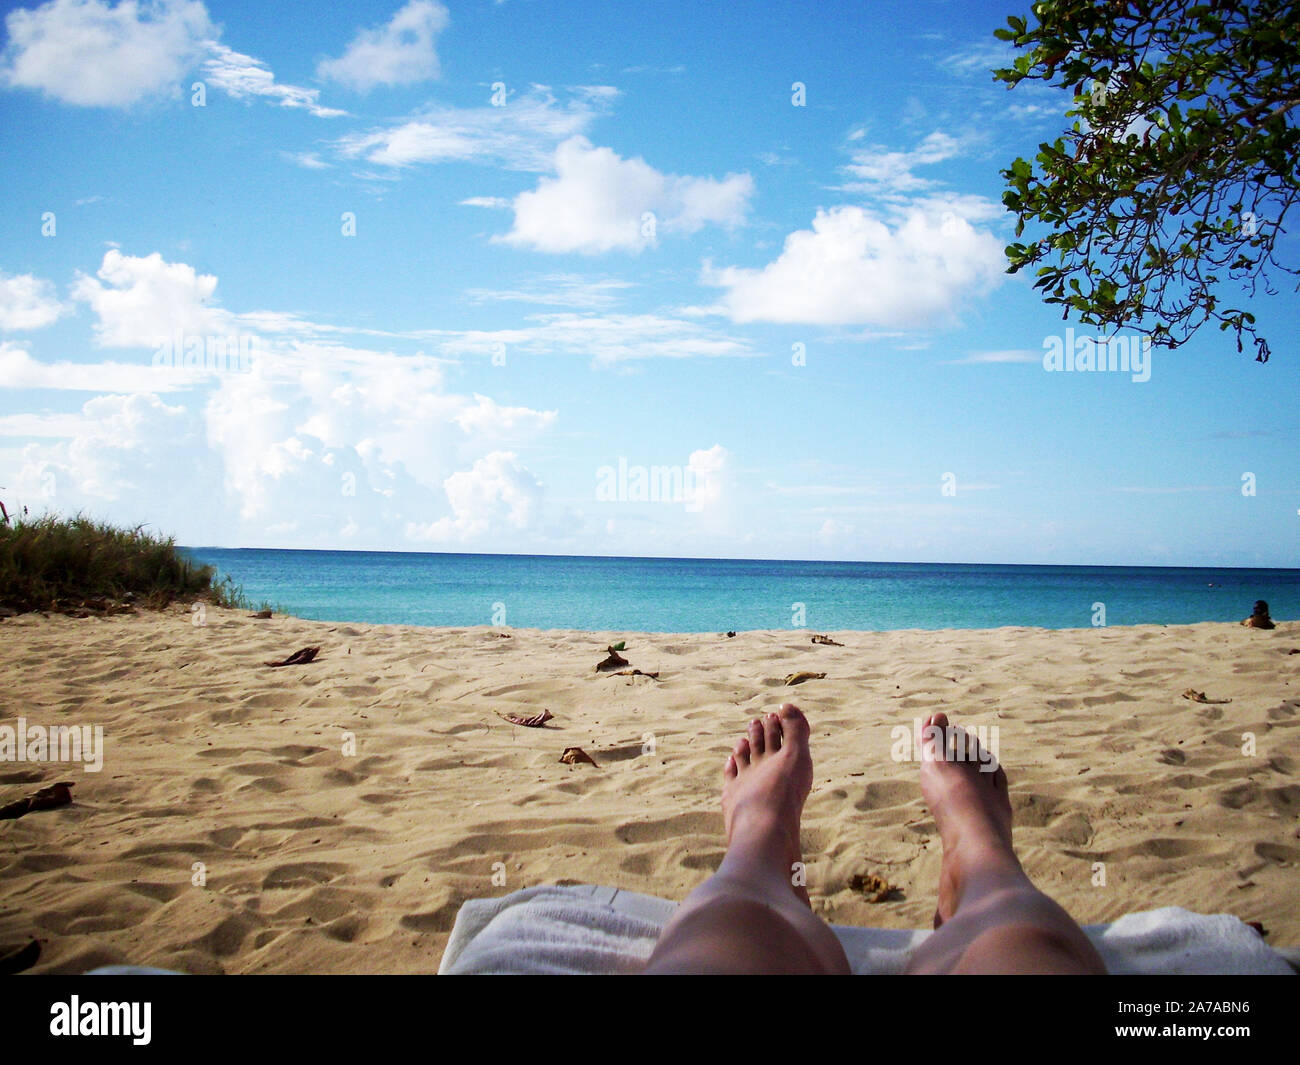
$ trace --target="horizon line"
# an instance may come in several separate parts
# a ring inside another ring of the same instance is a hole
[[[1003,566],[1019,568],[1154,569],[1222,570],[1238,571],[1271,570],[1300,572],[1300,566],[1266,565],[1247,566],[1227,564],[1202,565],[1141,563],[1078,563],[1066,562],[1038,563],[928,561],[912,561],[869,559],[768,558],[760,557],[575,554],[485,551],[437,551],[394,548],[382,549],[293,547],[226,547],[215,545],[178,545],[179,549],[193,551],[213,550],[222,551],[267,551],[358,554],[393,554],[460,557],[573,559],[598,559],[638,561],[761,562],[861,565],[956,566]]]

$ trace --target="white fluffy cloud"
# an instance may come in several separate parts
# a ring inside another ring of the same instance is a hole
[[[716,510],[723,502],[727,493],[731,458],[730,454],[726,448],[719,444],[707,449],[695,450],[688,459],[687,479],[693,488],[686,509],[691,511]]]
[[[449,23],[447,8],[434,0],[410,0],[385,26],[360,31],[341,57],[323,60],[318,66],[318,75],[324,79],[337,81],[363,91],[382,85],[402,85],[435,78],[439,73],[439,63],[435,48],[435,38]]]
[[[125,107],[156,94],[177,91],[180,78],[196,62],[213,30],[204,4],[195,0],[162,0],[143,4],[125,0],[113,6],[100,0],[51,0],[37,8],[13,10],[6,18],[9,42],[0,67],[0,77],[9,86],[38,90],[62,102],[85,106]]]
[[[467,403],[452,419],[467,435],[492,437],[498,434],[509,434],[520,432],[536,433],[547,428],[554,422],[557,415],[556,411],[538,411],[525,407],[504,406],[486,396],[475,393],[472,403]]]
[[[209,55],[202,65],[205,79],[234,99],[246,99],[252,97],[264,97],[284,107],[304,109],[317,117],[336,117],[346,115],[345,111],[319,105],[319,90],[309,89],[277,82],[272,72],[263,61],[235,51],[215,41],[208,44]]]
[[[990,234],[953,215],[940,219],[925,211],[912,210],[893,226],[860,207],[840,207],[818,212],[810,229],[790,233],[780,255],[763,269],[728,268],[716,270],[706,263],[703,280],[726,289],[721,306],[734,321],[923,327],[951,319],[964,298],[990,289],[1002,279],[1004,266],[1001,243]]]
[[[52,283],[29,274],[9,276],[0,273],[0,331],[7,332],[38,329],[51,324],[68,310],[56,296]]]
[[[845,186],[845,191],[870,192],[886,189],[903,192],[909,192],[931,187],[935,183],[932,179],[920,177],[913,172],[916,167],[932,165],[956,156],[959,148],[958,141],[946,133],[936,131],[923,138],[916,148],[906,151],[891,150],[876,146],[857,147],[852,153],[851,161],[844,169],[855,179]]]
[[[946,133],[935,131],[923,138],[912,149],[896,150],[876,145],[854,144],[849,163],[842,168],[851,178],[838,187],[839,191],[852,194],[893,222],[900,222],[915,212],[923,212],[942,223],[958,219],[974,224],[1003,217],[1006,211],[999,202],[981,195],[955,192],[936,177],[918,175],[917,168],[934,166],[958,156],[962,146],[960,141]]]
[[[171,406],[152,395],[105,395],[88,400],[75,417],[75,430],[66,438],[25,445],[17,478],[11,485],[17,499],[36,512],[48,507],[65,514],[83,511],[98,515],[110,510],[121,523],[147,522],[152,530],[174,531],[210,505],[215,459],[202,445],[197,418],[182,406]]]
[[[468,543],[503,529],[533,529],[544,499],[542,487],[512,451],[551,429],[558,412],[502,403],[485,394],[447,391],[442,357],[351,347],[324,339],[341,330],[270,310],[238,315],[213,304],[218,279],[156,253],[138,258],[110,248],[94,277],[79,274],[72,293],[93,311],[96,339],[102,347],[149,348],[178,329],[192,336],[228,335],[252,323],[263,337],[250,367],[206,372],[154,366],[151,356],[119,362],[82,363],[36,359],[26,346],[0,340],[0,387],[10,397],[25,390],[99,391],[80,411],[0,417],[0,438],[26,440],[11,486],[19,502],[38,508],[48,504],[63,512],[82,509],[120,521],[150,520],[192,543],[336,544],[341,538],[362,546],[391,545],[394,534],[436,535]],[[184,391],[191,395],[174,407],[157,394]]]
[[[446,392],[440,362],[425,356],[406,356],[319,344],[293,344],[262,363],[274,371],[226,375],[209,398],[204,413],[209,443],[224,458],[224,485],[246,519],[260,520],[322,501],[337,512],[354,500],[382,501],[405,514],[445,511],[444,482],[451,473],[512,441],[527,441],[551,427],[557,412],[501,405],[487,396]],[[344,478],[350,474],[350,488],[344,495]]]
[[[507,530],[523,530],[532,526],[538,518],[543,489],[534,475],[519,463],[514,452],[494,451],[478,460],[470,469],[456,472],[446,479],[444,487],[452,509],[452,516],[422,525],[412,522],[407,529],[408,539],[443,541],[493,536]]]
[[[84,508],[120,521],[150,520],[191,543],[334,544],[343,535],[371,546],[392,545],[394,534],[468,542],[509,530],[534,530],[545,503],[541,484],[504,444],[526,441],[550,429],[557,412],[502,405],[488,397],[444,392],[438,366],[432,359],[346,349],[327,359],[325,348],[298,348],[277,358],[278,377],[265,375],[260,364],[251,373],[219,375],[205,398],[173,407],[152,393],[96,396],[78,414],[0,417],[0,437],[27,438],[19,473],[11,485],[17,500],[38,510],[47,503],[63,512]],[[35,367],[22,351],[23,387],[43,387],[57,368]],[[110,381],[105,367],[91,367],[104,385],[120,385],[133,368],[120,366],[121,378]],[[10,349],[0,348],[0,372],[6,373]]]
[[[199,274],[186,263],[168,263],[156,252],[144,257],[129,256],[111,248],[105,255],[95,278],[79,275],[72,289],[74,297],[88,303],[97,316],[96,337],[101,345],[113,347],[153,347],[179,329],[191,336],[232,331],[233,324],[229,315],[209,303],[215,291],[217,280],[216,276]]]
[[[537,187],[514,198],[515,225],[501,240],[552,253],[574,252],[595,253],[617,250],[638,251],[657,242],[659,233],[693,233],[708,223],[732,227],[743,222],[753,190],[752,178],[747,174],[732,174],[723,179],[669,175],[659,172],[640,158],[624,159],[608,148],[595,147],[583,137],[572,137],[558,146],[555,156],[555,177],[542,178]]]
[[[160,393],[193,388],[204,380],[202,373],[170,368],[161,370],[148,363],[105,362],[101,363],[45,362],[35,360],[23,347],[0,341],[0,389],[43,389],[67,391],[129,393]]]
[[[120,0],[116,5],[102,0],[52,0],[36,8],[14,10],[6,18],[9,42],[0,61],[0,84],[39,91],[65,104],[126,108],[153,97],[177,96],[188,73],[201,69],[204,82],[236,99],[262,98],[286,107],[303,109],[318,117],[341,116],[347,112],[319,105],[319,90],[278,83],[265,62],[223,46],[202,0]]]
[[[457,161],[469,161],[528,171],[549,171],[557,144],[588,128],[594,118],[606,112],[619,92],[605,85],[572,88],[562,102],[547,87],[534,85],[499,108],[488,105],[468,108],[432,107],[391,126],[341,137],[334,146],[344,158],[362,159],[375,165],[393,168]]]
[[[529,353],[586,354],[601,362],[632,358],[757,354],[752,347],[703,322],[658,315],[554,313],[532,316],[520,329],[473,333],[438,329],[398,334],[357,330],[384,343],[440,343],[434,354],[407,354],[339,343],[347,329],[272,310],[232,311],[215,304],[218,279],[156,253],[132,257],[114,248],[105,253],[97,271],[77,275],[71,293],[91,310],[90,323],[101,346],[134,349],[116,361],[75,363],[59,353],[44,359],[29,343],[0,342],[0,381],[6,400],[47,389],[104,391],[79,410],[0,416],[0,442],[18,462],[10,483],[19,503],[86,511],[119,522],[150,521],[188,543],[391,547],[395,538],[496,549],[579,544],[574,532],[584,520],[550,495],[525,458],[558,424],[558,412],[448,389],[447,354],[504,350],[510,362]],[[159,369],[141,351],[178,329],[189,335],[227,335],[251,324],[263,338],[250,370],[212,372]],[[726,518],[730,457],[719,445],[689,455],[696,532]],[[540,291],[554,285],[583,304],[590,279],[560,273],[539,279]],[[622,285],[599,279],[600,291]],[[492,298],[519,298],[517,293],[492,293]]]

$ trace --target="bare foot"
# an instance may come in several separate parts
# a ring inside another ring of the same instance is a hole
[[[946,714],[938,713],[927,718],[922,733],[922,763],[920,773],[922,792],[938,826],[943,850],[937,906],[934,918],[935,929],[954,916],[972,874],[1006,875],[1010,879],[1027,881],[1012,848],[1012,813],[1006,775],[994,761],[990,752],[983,752],[971,732],[949,724]]]
[[[799,840],[801,813],[812,784],[812,762],[809,747],[809,725],[801,710],[787,702],[776,712],[750,722],[746,737],[739,740],[725,762],[722,802],[728,842],[726,864],[758,867],[767,875],[779,875],[803,903],[808,904],[807,892],[793,878],[794,865],[802,861]]]
[[[843,948],[832,929],[812,911],[801,877],[794,877],[796,863],[801,863],[799,832],[803,806],[813,784],[808,721],[797,707],[785,703],[779,710],[752,722],[725,762],[722,802],[728,840],[726,853],[717,872],[691,893],[669,920],[646,965],[646,973],[798,973],[847,974],[851,970]]]

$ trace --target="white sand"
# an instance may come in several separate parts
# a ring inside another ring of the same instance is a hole
[[[1272,944],[1300,944],[1300,740],[1299,623],[1268,632],[1221,624],[1052,631],[1031,629],[834,634],[846,647],[812,646],[807,632],[678,635],[598,634],[564,631],[414,628],[250,619],[240,612],[210,610],[199,628],[181,611],[81,620],[27,616],[0,622],[0,725],[102,725],[107,745],[101,773],[63,764],[0,763],[0,805],[56,780],[75,780],[73,805],[0,823],[0,952],[39,937],[44,949],[35,971],[74,971],[123,960],[199,972],[433,972],[460,902],[544,882],[596,882],[681,899],[718,864],[724,847],[717,795],[723,758],[749,717],[791,698],[811,717],[816,778],[803,829],[809,891],[818,912],[837,923],[928,928],[941,859],[933,822],[922,804],[914,763],[891,761],[892,729],[942,707],[959,723],[998,727],[998,753],[1011,778],[1018,850],[1032,878],[1085,924],[1169,903],[1264,922]],[[606,643],[626,637],[631,666],[660,673],[659,680],[595,674]],[[854,873],[879,873],[902,891],[901,900],[870,904],[848,886]],[[310,644],[322,645],[321,662],[276,670],[262,664]],[[547,730],[512,727],[496,713],[554,713]],[[583,746],[601,767],[558,763],[565,746]],[[781,679],[794,670],[826,671],[827,678],[785,688]],[[1179,697],[1189,686],[1231,703],[1201,706]]]

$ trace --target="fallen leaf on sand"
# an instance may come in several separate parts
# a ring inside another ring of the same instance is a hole
[[[533,728],[543,727],[546,721],[553,720],[553,716],[547,708],[539,714],[528,717],[511,714],[497,714],[502,718],[515,725]]]
[[[786,676],[784,682],[787,685],[796,685],[812,679],[822,679],[826,677],[826,672],[821,672],[799,671]]]
[[[613,676],[634,676],[639,675],[648,677],[657,680],[659,675],[658,671],[649,672],[638,669],[630,669],[626,670],[621,670],[611,674]]]
[[[1183,698],[1202,704],[1226,704],[1231,702],[1231,699],[1209,699],[1204,691],[1198,691],[1188,688],[1182,695]]]
[[[899,890],[883,878],[875,874],[864,874],[858,873],[851,876],[849,883],[849,887],[865,896],[865,901],[872,903],[887,901]]]
[[[598,767],[596,762],[581,747],[566,747],[563,752],[560,759],[561,763],[572,765],[583,763]]]
[[[820,645],[839,646],[845,646],[841,643],[834,640],[828,636],[823,634],[816,634],[811,637],[811,643]]]
[[[608,656],[598,664],[595,668],[597,672],[607,672],[622,667],[629,666],[629,662],[620,655],[614,645],[608,648]]]
[[[273,661],[265,663],[272,667],[279,667],[311,663],[315,661],[320,650],[319,646],[302,648],[281,661]]]
[[[27,813],[54,808],[69,804],[72,800],[70,789],[74,786],[74,782],[59,782],[42,788],[32,795],[12,802],[0,808],[0,819],[15,819],[23,816]]]
[[[264,609],[248,615],[249,618],[262,619],[269,619],[273,616],[273,612],[269,609]]]

